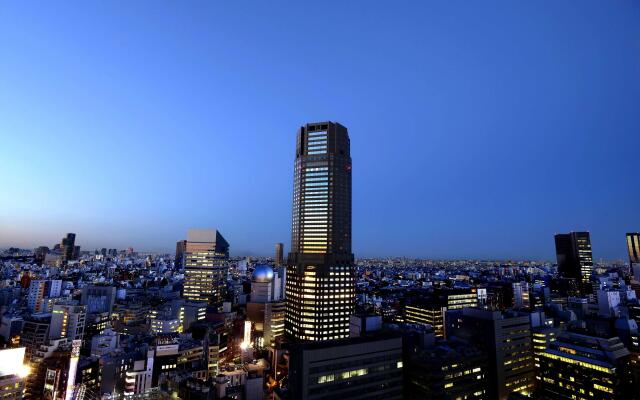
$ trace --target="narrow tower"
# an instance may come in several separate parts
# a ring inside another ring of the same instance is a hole
[[[355,280],[351,247],[351,171],[350,142],[347,129],[338,123],[321,122],[304,125],[297,133],[296,156],[294,170],[293,208],[291,249],[287,264],[285,333],[291,338],[299,340],[327,340],[349,337],[349,316],[354,312]]]

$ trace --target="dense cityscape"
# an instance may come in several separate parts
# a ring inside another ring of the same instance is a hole
[[[195,400],[336,399],[638,399],[640,384],[640,233],[620,232],[619,241],[626,241],[628,260],[595,262],[589,232],[566,232],[547,238],[558,258],[552,261],[431,260],[404,258],[354,258],[351,245],[351,141],[346,126],[329,121],[304,124],[296,133],[290,249],[276,239],[273,257],[230,257],[232,246],[215,227],[191,229],[177,241],[174,253],[162,254],[110,248],[88,249],[81,247],[82,232],[61,234],[60,243],[30,249],[8,248],[0,255],[0,399],[190,399]]]

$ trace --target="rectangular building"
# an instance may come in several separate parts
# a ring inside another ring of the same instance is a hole
[[[588,292],[590,278],[593,271],[593,258],[589,232],[571,232],[566,234],[559,234],[555,235],[556,254],[559,274],[565,278],[570,278],[576,280],[580,285],[581,293]]]
[[[632,378],[626,373],[627,364],[630,354],[618,337],[606,339],[573,333],[565,333],[558,336],[557,340],[550,343],[548,348],[539,354],[540,360],[540,366],[537,377],[540,384],[541,395],[546,399],[632,399],[632,395],[638,395],[636,387],[634,393],[629,392]]]
[[[442,342],[437,345],[423,350],[409,356],[405,371],[405,398],[412,399],[462,399],[489,400],[487,392],[487,355],[476,347],[459,343]]]
[[[528,314],[517,312],[506,312],[466,308],[465,309],[447,312],[446,322],[447,337],[461,339],[482,349],[488,356],[488,399],[506,400],[511,393],[529,393],[533,391],[535,381],[533,352],[530,319]]]
[[[204,301],[215,307],[220,307],[226,294],[226,290],[228,270],[229,244],[217,230],[199,230],[189,229],[183,259],[185,271],[183,298],[190,301]]]
[[[445,337],[445,314],[447,310],[453,310],[467,308],[475,308],[478,304],[477,290],[474,287],[469,289],[436,289],[429,297],[412,302],[405,306],[405,321],[411,323],[418,323],[431,325],[434,329],[436,337]]]
[[[382,398],[390,400],[403,398],[403,368],[402,337],[386,337],[363,337],[329,341],[298,343],[290,347],[289,380],[290,399],[369,399]]]

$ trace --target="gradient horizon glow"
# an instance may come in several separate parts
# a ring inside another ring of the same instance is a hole
[[[516,2],[504,1],[320,2],[175,2],[171,1],[27,3],[7,0],[0,7],[0,247],[52,245],[72,231],[84,250],[107,247],[173,251],[189,228],[219,229],[231,246],[231,253],[271,255],[278,241],[289,251],[296,128],[307,122],[334,120],[349,128],[353,162],[353,246],[356,257],[393,255],[432,258],[554,259],[554,233],[575,230],[590,230],[595,259],[626,258],[625,232],[640,230],[638,157],[640,142],[640,3],[633,1],[559,1]]]

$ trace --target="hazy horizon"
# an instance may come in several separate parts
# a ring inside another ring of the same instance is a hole
[[[626,259],[625,232],[640,230],[637,163],[640,133],[640,2],[532,2],[489,1],[463,5],[452,2],[375,3],[360,1],[307,4],[140,1],[124,3],[104,2],[44,3],[35,8],[21,2],[4,3],[0,10],[0,122],[1,144],[0,247],[32,247],[57,243],[66,232],[75,232],[83,249],[107,247],[170,251],[191,227],[219,229],[231,245],[231,253],[272,254],[274,242],[290,243],[295,132],[303,123],[328,120],[339,122],[349,129],[353,167],[353,249],[356,256],[400,256],[442,259],[555,259],[554,233],[590,230],[595,259]]]

